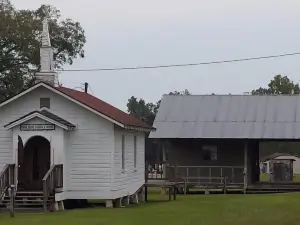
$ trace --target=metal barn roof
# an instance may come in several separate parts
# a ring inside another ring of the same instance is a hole
[[[228,139],[232,138],[247,139],[300,139],[300,96],[285,95],[271,96],[233,95],[203,95],[177,96],[165,95],[162,100],[153,126],[157,128],[156,132],[151,132],[150,138],[217,138]]]

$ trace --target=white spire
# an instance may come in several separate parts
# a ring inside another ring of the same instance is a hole
[[[51,47],[50,37],[49,32],[48,24],[48,20],[45,18],[43,21],[43,25],[42,40],[42,47]]]
[[[58,83],[58,79],[57,74],[54,70],[54,64],[53,49],[51,46],[50,37],[49,33],[48,20],[44,18],[43,22],[42,41],[42,45],[40,49],[40,63],[41,67],[40,71],[36,75],[36,79],[39,83],[41,81],[49,83],[53,85],[57,85]]]

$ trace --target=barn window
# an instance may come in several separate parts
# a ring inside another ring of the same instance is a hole
[[[122,162],[122,168],[124,171],[125,167],[125,137],[126,136],[122,135],[122,154],[121,152],[122,156],[122,160],[121,158]]]
[[[50,109],[50,98],[40,98],[40,108],[46,108]]]
[[[134,136],[134,168],[138,167],[137,166],[137,136]]]
[[[210,161],[216,161],[218,158],[218,151],[217,146],[203,146],[202,149],[203,160]]]

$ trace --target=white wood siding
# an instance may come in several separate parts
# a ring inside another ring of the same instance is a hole
[[[28,113],[39,109],[41,97],[50,97],[50,110],[54,113],[78,126],[78,130],[74,131],[65,131],[63,136],[64,138],[64,146],[60,146],[65,150],[62,156],[65,156],[64,167],[64,189],[68,194],[68,198],[78,198],[78,191],[81,198],[98,197],[104,198],[109,196],[103,196],[103,194],[110,195],[111,174],[112,162],[112,154],[114,151],[114,124],[103,118],[43,87],[41,87],[0,108],[0,170],[5,164],[14,162],[13,157],[12,144],[12,130],[6,131],[3,126],[7,123],[12,121]]]
[[[41,96],[50,98],[50,110],[55,114],[69,121],[79,128],[75,131],[63,131],[59,135],[63,140],[60,147],[56,146],[53,150],[55,154],[60,156],[59,162],[64,164],[64,190],[62,194],[55,195],[57,199],[87,199],[91,198],[106,199],[113,199],[132,194],[136,192],[144,183],[145,139],[143,132],[130,132],[117,127],[111,122],[103,118],[43,87],[39,88],[0,108],[0,170],[5,164],[14,163],[13,147],[11,130],[6,131],[3,126],[8,123],[28,113],[39,109]],[[122,170],[121,156],[122,148],[121,138],[123,133],[125,136],[125,169]],[[137,135],[137,167],[134,169],[134,135]],[[62,151],[58,155],[56,151]],[[29,122],[39,122],[33,120]],[[56,141],[52,139],[52,144]]]
[[[145,138],[144,133],[138,132],[131,132],[115,127],[115,140],[114,163],[114,171],[112,187],[113,195],[114,198],[120,197],[126,195],[130,195],[134,193],[144,184],[145,154]],[[126,136],[125,137],[125,170],[122,170],[122,135]],[[134,136],[138,137],[137,138],[137,166],[138,167],[134,168]]]

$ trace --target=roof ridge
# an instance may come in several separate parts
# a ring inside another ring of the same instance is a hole
[[[97,97],[86,92],[76,90],[66,87],[61,86],[56,89],[78,101],[99,112],[104,115],[109,117],[125,125],[126,126],[138,127],[150,129],[153,129],[153,127],[147,124],[143,121],[124,111],[110,104],[105,101],[100,99]]]

